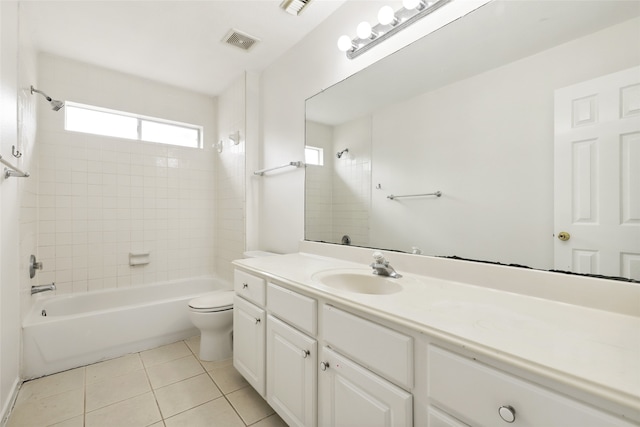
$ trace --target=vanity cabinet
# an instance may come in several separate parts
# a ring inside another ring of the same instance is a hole
[[[430,402],[451,416],[447,416],[432,408],[429,413],[430,426],[462,426],[467,424],[474,426],[507,426],[511,424],[523,427],[556,426],[605,427],[631,427],[635,424],[611,416],[584,404],[522,379],[474,360],[432,345],[428,352],[428,374],[427,378]]]
[[[323,348],[320,360],[319,387],[319,408],[320,425],[337,427],[353,425],[409,427],[413,425],[413,408],[412,395],[403,389],[411,390],[413,383],[413,338],[325,303],[322,314],[322,337],[328,346]]]
[[[259,393],[264,397],[266,384],[265,367],[266,341],[265,339],[266,313],[264,308],[266,291],[265,279],[237,270],[234,274],[234,289],[236,294],[234,298],[233,323],[233,365],[253,387]]]
[[[267,287],[267,350],[266,354],[267,374],[267,387],[266,394],[268,403],[272,406],[289,426],[316,426],[317,414],[317,342],[315,338],[317,331],[317,300],[268,282]]]
[[[321,351],[319,382],[319,425],[326,427],[356,426],[397,427],[409,427],[413,426],[412,407],[412,395],[329,348],[325,347]]]
[[[271,315],[267,317],[267,352],[266,356],[267,370],[267,401],[290,426],[315,426],[317,415],[317,344],[316,340],[302,333]]]
[[[265,334],[266,314],[265,310],[248,302],[236,295],[234,299],[233,322],[233,362],[234,366],[253,387],[263,396],[265,395],[265,353],[266,349]]]

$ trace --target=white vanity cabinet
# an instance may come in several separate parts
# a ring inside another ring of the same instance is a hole
[[[268,314],[267,327],[267,401],[290,426],[315,426],[317,414],[317,341],[313,339],[272,316]]]
[[[328,346],[322,349],[320,360],[319,387],[319,425],[324,426],[360,426],[409,427],[413,425],[413,399],[411,394],[399,386],[409,389],[413,386],[413,338],[330,305],[324,305],[322,315],[322,337]]]
[[[234,299],[233,322],[233,365],[253,387],[264,397],[266,380],[265,371],[265,359],[266,343],[265,338],[266,312],[263,307],[265,302],[265,282],[262,278],[236,270],[234,276],[234,289],[236,293]]]
[[[324,427],[359,426],[386,427],[409,427],[413,426],[412,405],[412,395],[369,371],[351,360],[324,346],[321,352],[319,382],[319,425]]]
[[[311,427],[316,426],[317,414],[317,342],[315,338],[317,331],[317,301],[269,282],[267,288],[267,328],[266,333],[267,349],[266,353],[267,379],[267,401],[289,426],[302,426]]]
[[[537,427],[542,426],[557,427],[631,427],[637,425],[609,415],[594,408],[512,375],[474,360],[432,345],[428,352],[428,373],[427,377],[430,403],[450,415],[445,415],[433,407],[429,409],[430,426],[504,426]]]

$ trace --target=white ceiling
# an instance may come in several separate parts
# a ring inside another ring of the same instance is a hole
[[[219,94],[244,71],[261,71],[293,46],[343,4],[345,0],[313,0],[300,16],[293,16],[283,11],[279,6],[281,0],[231,0],[119,1],[113,0],[29,1],[20,2],[21,28],[38,50],[142,77],[214,96]],[[248,52],[220,42],[232,28],[260,39]]]

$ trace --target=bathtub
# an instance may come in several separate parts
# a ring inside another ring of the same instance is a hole
[[[232,285],[217,278],[200,277],[135,287],[114,289],[77,294],[56,296],[37,294],[33,306],[23,321],[23,378],[27,379],[46,375],[178,341],[200,333],[189,321],[188,301],[198,295],[217,290],[232,289]]]

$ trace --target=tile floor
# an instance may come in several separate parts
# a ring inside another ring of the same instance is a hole
[[[282,420],[233,367],[231,359],[218,362],[199,361],[199,336],[187,340],[29,381],[23,384],[6,427],[100,427],[176,427],[180,426],[191,427],[287,427]]]

